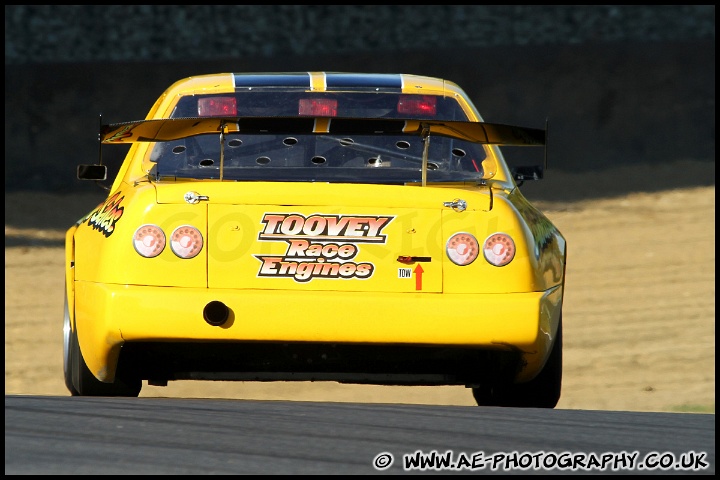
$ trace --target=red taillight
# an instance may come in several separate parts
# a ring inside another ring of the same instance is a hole
[[[516,249],[514,242],[509,235],[502,233],[495,233],[486,239],[484,243],[483,250],[485,258],[492,265],[500,267],[508,264],[514,257]]]
[[[398,113],[405,115],[422,116],[435,116],[437,107],[437,97],[429,95],[401,95],[398,101],[397,109]]]
[[[143,225],[137,229],[133,237],[133,244],[136,251],[142,256],[148,258],[152,258],[158,256],[163,250],[166,244],[166,240],[165,235],[161,229],[155,225]]]
[[[478,256],[480,251],[478,243],[474,236],[468,233],[463,232],[455,234],[447,241],[446,250],[448,257],[452,262],[460,266],[470,265]]]
[[[198,116],[204,117],[219,116],[237,116],[237,101],[235,97],[222,96],[220,97],[203,97],[198,99]]]
[[[299,115],[312,116],[334,117],[337,116],[337,100],[333,99],[299,99]]]
[[[189,225],[185,225],[175,229],[171,236],[170,246],[172,251],[180,258],[188,259],[197,256],[203,247],[203,237],[199,230]]]

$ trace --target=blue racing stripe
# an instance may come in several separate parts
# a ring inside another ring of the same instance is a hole
[[[364,89],[371,88],[386,91],[400,91],[402,87],[402,80],[400,74],[356,74],[328,73],[326,76],[326,85],[328,90],[353,89]]]
[[[234,78],[235,88],[246,88],[251,87],[255,88],[270,87],[287,87],[310,88],[310,77],[309,73],[293,73],[287,74],[259,73],[251,74],[235,73]]]

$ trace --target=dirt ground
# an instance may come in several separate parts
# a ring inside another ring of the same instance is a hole
[[[536,201],[567,238],[569,252],[564,310],[564,386],[558,409],[715,412],[715,189],[714,185],[564,202]],[[62,373],[63,247],[64,230],[100,201],[103,194],[70,196],[22,192],[5,194],[5,394],[68,395]],[[164,387],[143,386],[142,397],[185,397],[456,405],[473,405],[471,392],[463,387],[400,387],[343,385],[326,382],[311,383],[207,382],[179,381]]]

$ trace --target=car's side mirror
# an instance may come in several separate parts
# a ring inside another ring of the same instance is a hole
[[[511,172],[513,177],[516,181],[522,182],[528,180],[539,180],[543,178],[544,170],[543,166],[537,165],[531,166],[524,166],[510,167]]]
[[[81,180],[89,180],[102,181],[107,179],[107,165],[100,165],[94,164],[92,165],[78,165],[77,170],[77,178]]]

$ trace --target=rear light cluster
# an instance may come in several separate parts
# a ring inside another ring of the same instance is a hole
[[[300,99],[299,102],[298,114],[304,116],[312,116],[333,117],[337,116],[337,99],[313,99],[309,98],[307,99]]]
[[[481,250],[479,243],[472,234],[463,232],[457,233],[450,237],[446,244],[446,250],[448,258],[454,263],[460,266],[470,265],[478,256]],[[513,260],[516,250],[514,242],[509,235],[502,233],[496,233],[489,236],[485,241],[482,247],[482,251],[487,262],[494,266],[501,267],[507,265]]]
[[[437,113],[437,97],[432,95],[414,95],[401,94],[398,100],[396,109],[399,116],[411,116],[434,117]],[[198,117],[233,117],[238,115],[238,108],[236,96],[216,96],[202,97],[198,99]],[[338,116],[338,100],[334,98],[300,98],[298,102],[298,116],[334,117]]]
[[[466,233],[458,233],[450,237],[446,245],[446,251],[449,259],[454,263],[461,266],[469,265],[471,263],[478,257],[480,249],[478,242],[473,235]]]
[[[175,229],[170,236],[170,247],[173,253],[180,258],[189,259],[197,256],[202,249],[204,244],[203,238],[201,232],[196,228],[188,225],[184,225]],[[167,243],[165,234],[159,226],[148,224],[142,226],[137,229],[133,237],[133,245],[138,254],[144,257],[149,258],[157,257],[164,249]]]
[[[219,96],[217,97],[206,97],[198,99],[198,116],[202,117],[223,116],[237,116],[237,101],[235,97],[223,96]]]
[[[157,225],[144,225],[139,228],[136,231],[133,238],[133,244],[136,251],[142,256],[148,258],[153,258],[160,254],[164,249],[166,244],[166,240],[164,232]]]
[[[179,227],[172,232],[170,245],[171,249],[175,255],[181,258],[193,258],[202,250],[203,244],[203,238],[198,229],[187,225]]]
[[[398,113],[403,115],[422,116],[435,116],[437,109],[436,105],[437,97],[429,95],[401,95],[397,107]]]
[[[487,238],[484,243],[483,252],[486,260],[491,264],[500,267],[508,264],[513,260],[515,253],[515,243],[509,235],[502,233],[495,233]]]

